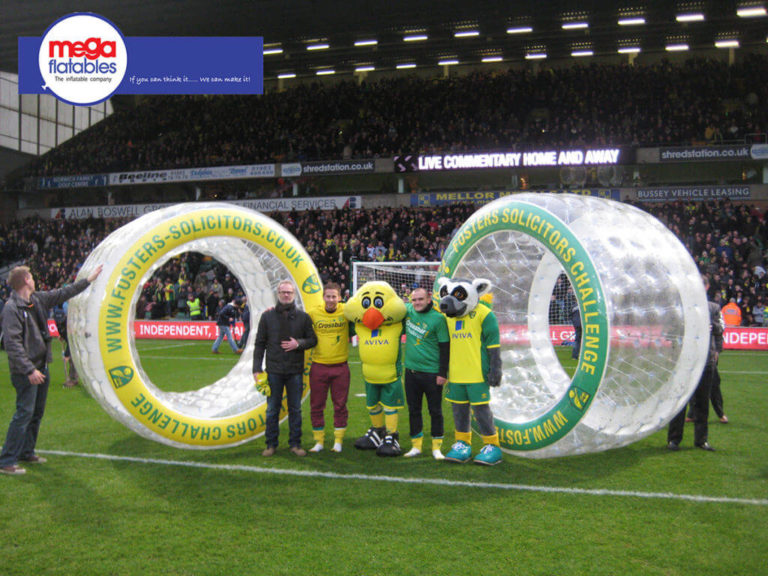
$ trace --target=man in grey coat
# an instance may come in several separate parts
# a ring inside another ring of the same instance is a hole
[[[2,313],[2,328],[9,364],[11,381],[16,391],[16,411],[11,420],[0,457],[0,473],[11,475],[25,474],[26,470],[18,465],[19,461],[42,464],[46,460],[34,453],[40,425],[44,412],[50,380],[48,365],[52,360],[51,337],[48,331],[47,320],[51,309],[86,289],[98,276],[103,268],[99,264],[87,278],[60,289],[37,292],[34,278],[26,266],[15,267],[10,273],[8,283],[13,291]]]

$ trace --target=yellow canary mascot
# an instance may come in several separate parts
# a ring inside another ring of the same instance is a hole
[[[375,450],[378,456],[399,456],[401,451],[397,429],[399,411],[404,405],[404,392],[401,380],[401,338],[406,310],[405,304],[389,284],[381,281],[372,281],[364,284],[344,306],[344,316],[354,324],[359,343],[359,352],[366,392],[366,404],[371,420],[371,426],[365,435],[355,441],[355,448],[366,450]]]

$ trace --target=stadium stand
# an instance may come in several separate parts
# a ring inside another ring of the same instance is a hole
[[[388,208],[326,211],[278,212],[269,215],[292,232],[307,249],[319,270],[322,280],[339,282],[345,290],[351,286],[351,261],[439,261],[451,236],[478,206],[471,204],[454,205],[426,208]],[[710,278],[712,298],[723,303],[735,298],[743,313],[744,325],[763,324],[762,306],[768,299],[768,277],[765,272],[767,255],[765,220],[768,215],[747,204],[735,204],[726,199],[715,202],[669,202],[639,206],[663,221],[688,248],[702,273]],[[73,281],[84,257],[110,232],[126,223],[125,219],[54,220],[26,219],[0,228],[0,265],[17,260],[25,260],[39,279],[39,289],[52,288]],[[136,312],[142,316],[159,317],[176,316],[180,308],[168,309],[164,292],[169,284],[173,286],[174,302],[183,303],[189,289],[207,299],[215,278],[226,298],[243,296],[242,289],[224,266],[194,253],[186,253],[165,264],[145,286]],[[757,322],[752,311],[756,306],[760,307]],[[8,286],[3,286],[1,294],[7,295]]]
[[[121,109],[102,122],[37,159],[22,176],[45,176],[305,160],[388,157],[396,154],[491,149],[515,143],[520,148],[541,146],[702,144],[744,140],[752,134],[765,134],[768,130],[768,57],[753,53],[732,64],[698,57],[677,65],[665,60],[649,65],[577,65],[565,68],[517,69],[501,73],[476,72],[437,81],[413,76],[380,80],[372,83],[345,81],[329,86],[313,83],[256,97],[153,97],[132,108]]]

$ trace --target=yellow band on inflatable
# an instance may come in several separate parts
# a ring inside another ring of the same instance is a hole
[[[322,305],[322,289],[315,267],[306,251],[292,236],[286,234],[271,220],[257,212],[247,214],[225,206],[220,208],[207,208],[177,216],[161,222],[146,232],[125,251],[107,282],[106,293],[99,312],[98,337],[101,358],[116,395],[127,411],[142,425],[156,434],[178,443],[200,446],[224,446],[237,444],[264,432],[266,402],[244,413],[220,418],[202,418],[189,416],[167,406],[145,384],[138,369],[132,339],[132,324],[129,311],[133,296],[141,287],[141,280],[153,264],[166,253],[194,240],[217,236],[235,237],[259,245],[280,260],[297,285],[305,308]],[[307,361],[305,376],[310,365]],[[308,388],[305,381],[304,396]]]

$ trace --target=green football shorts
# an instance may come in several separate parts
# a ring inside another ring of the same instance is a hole
[[[450,402],[464,404],[468,403],[472,405],[487,404],[490,402],[490,395],[489,386],[484,382],[480,383],[458,384],[450,381],[447,386],[446,396],[446,400]]]
[[[400,378],[388,384],[373,384],[365,381],[366,397],[366,405],[369,410],[380,404],[386,409],[391,410],[397,410],[404,407],[404,389]]]

